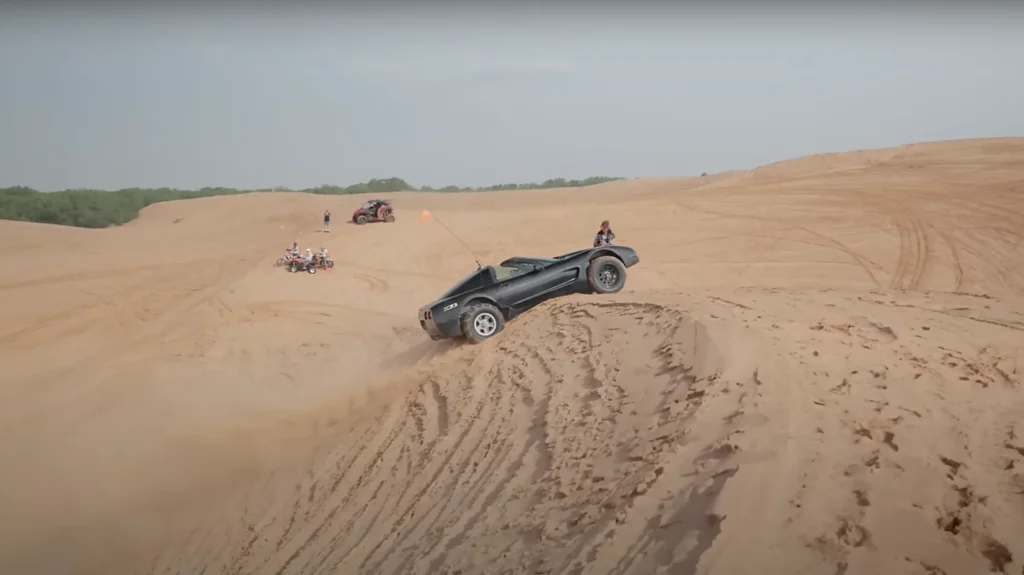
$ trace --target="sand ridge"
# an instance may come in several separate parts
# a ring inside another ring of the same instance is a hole
[[[0,221],[0,292],[8,303],[0,314],[0,516],[0,573],[637,573],[1022,573],[1024,562],[1024,398],[1020,389],[1024,362],[1024,138],[930,143],[808,158],[704,178],[625,180],[582,189],[451,194],[392,193],[399,221],[358,227],[337,220],[330,234],[319,233],[318,215],[327,207],[342,221],[364,198],[265,193],[156,204],[121,229],[89,230]],[[602,218],[642,256],[621,295],[561,298],[511,322],[498,338],[475,347],[428,341],[417,326],[415,311],[476,265],[514,255],[552,255],[584,247]],[[337,267],[314,275],[286,273],[272,263],[293,240],[311,248],[328,247]],[[435,223],[416,220],[427,208],[466,241],[473,254]]]

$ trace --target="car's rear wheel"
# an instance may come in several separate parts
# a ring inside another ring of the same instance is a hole
[[[604,294],[616,293],[622,290],[626,281],[626,269],[623,263],[617,258],[613,256],[603,256],[593,259],[588,269],[588,282],[593,292]]]
[[[481,303],[470,307],[460,318],[460,324],[463,335],[472,343],[479,343],[494,336],[504,329],[504,317],[498,308],[491,304]]]
[[[394,214],[390,211],[388,211],[384,217],[384,221],[387,223],[393,223],[395,222],[395,218]]]

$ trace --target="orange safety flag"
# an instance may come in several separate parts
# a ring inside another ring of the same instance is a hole
[[[431,218],[431,213],[427,210],[422,210],[419,219],[420,222],[424,222]]]

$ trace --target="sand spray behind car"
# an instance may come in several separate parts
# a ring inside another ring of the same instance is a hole
[[[454,238],[465,247],[473,258],[478,267],[477,269],[481,269],[482,266],[479,259],[470,247],[465,242],[437,217],[432,214],[429,210],[423,209],[419,217],[419,221],[424,222],[431,220],[435,221],[440,225]]]

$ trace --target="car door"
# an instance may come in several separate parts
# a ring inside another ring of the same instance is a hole
[[[528,272],[505,280],[499,283],[498,290],[498,295],[504,305],[517,309],[522,309],[541,302],[554,290],[573,281],[576,273],[575,268],[563,268],[561,265]]]

